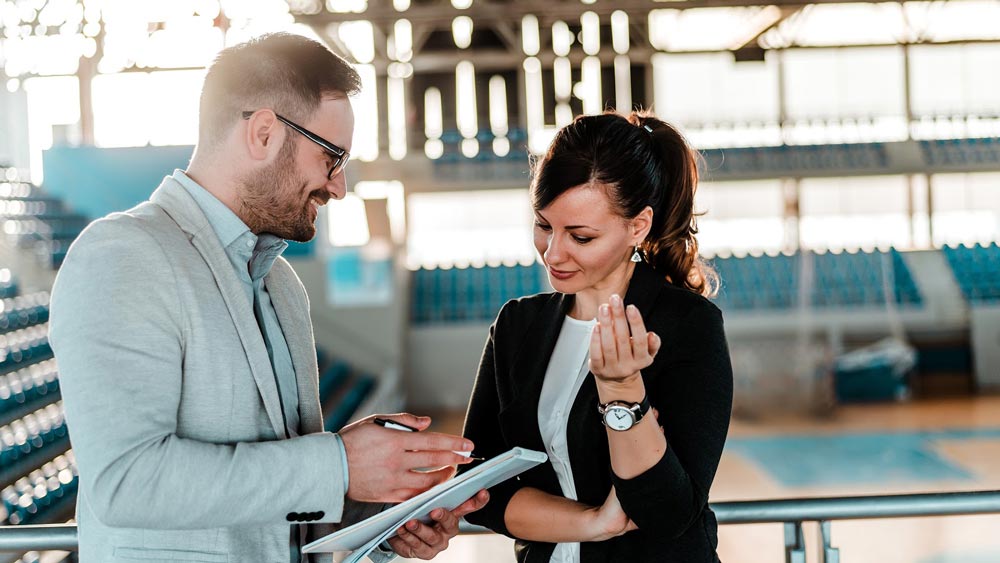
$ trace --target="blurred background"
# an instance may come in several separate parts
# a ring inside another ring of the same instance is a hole
[[[734,423],[712,495],[712,502],[800,497],[1000,489],[1000,236],[1000,0],[947,0],[871,3],[728,0],[558,0],[542,3],[513,0],[6,0],[0,3],[0,427],[0,516],[7,525],[71,520],[77,478],[59,402],[58,371],[47,343],[48,290],[66,250],[88,221],[144,201],[164,176],[187,165],[197,136],[197,101],[205,68],[220,49],[270,31],[289,31],[318,39],[356,65],[365,88],[352,101],[357,121],[346,198],[321,210],[319,236],[286,252],[310,293],[328,430],[371,412],[406,410],[433,415],[438,429],[458,433],[489,325],[506,299],[550,290],[531,243],[530,162],[575,115],[646,108],[678,126],[704,158],[698,199],[701,250],[723,279],[716,302],[724,312],[735,374]],[[1000,562],[997,516],[837,522],[832,540],[847,561]],[[781,524],[722,526],[719,551],[724,561],[778,561],[784,550]],[[440,561],[512,561],[510,539],[483,535],[459,537]],[[60,562],[73,554],[31,552],[7,560]]]

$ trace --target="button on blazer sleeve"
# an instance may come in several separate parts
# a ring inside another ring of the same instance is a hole
[[[673,539],[684,533],[703,512],[722,453],[729,425],[732,401],[732,370],[720,311],[710,302],[699,299],[684,315],[671,338],[666,337],[655,363],[642,373],[653,406],[659,410],[659,423],[665,430],[667,449],[659,462],[644,473],[627,480],[613,476],[617,494],[624,510],[640,529],[665,538]]]
[[[50,337],[58,362],[66,416],[81,477],[81,489],[99,519],[108,526],[160,529],[189,529],[284,523],[289,512],[324,512],[323,522],[337,522],[343,509],[344,494],[338,445],[333,434],[312,434],[289,440],[246,443],[213,443],[180,437],[176,434],[183,378],[219,376],[215,374],[191,374],[184,371],[185,346],[202,345],[185,340],[186,314],[177,289],[177,275],[160,244],[133,219],[123,215],[91,225],[74,244],[52,290]]]

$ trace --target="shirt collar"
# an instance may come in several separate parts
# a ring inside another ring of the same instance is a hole
[[[183,171],[178,169],[173,172],[173,179],[182,185],[195,200],[205,215],[223,246],[227,248],[245,233],[249,233],[250,229],[237,215],[216,197],[192,179]]]
[[[173,174],[172,178],[184,187],[200,207],[226,251],[234,261],[247,265],[247,271],[252,281],[256,281],[267,275],[276,260],[289,245],[286,241],[275,235],[268,233],[263,233],[259,236],[253,234],[245,223],[230,209],[217,198],[191,178],[184,171],[177,169]],[[233,256],[239,257],[237,261]]]

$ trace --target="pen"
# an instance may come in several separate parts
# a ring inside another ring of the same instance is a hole
[[[390,420],[376,417],[374,423],[385,428],[402,431],[411,432],[417,432],[417,429],[407,425]],[[483,461],[486,459],[484,458],[472,456],[470,452],[454,451],[455,454],[478,461]]]

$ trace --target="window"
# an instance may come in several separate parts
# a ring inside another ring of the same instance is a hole
[[[802,179],[800,187],[800,235],[803,246],[814,249],[847,250],[862,249],[868,251],[878,248],[897,247],[909,247],[911,243],[909,218],[907,209],[908,185],[905,176],[876,176],[872,177]]]
[[[784,244],[783,198],[780,180],[759,181],[729,182],[702,182],[696,194],[695,211],[706,213],[698,220],[699,232],[698,239],[700,252],[705,255],[728,254],[745,254],[751,251],[779,252]]]
[[[532,239],[533,218],[526,189],[508,190],[424,193],[410,194],[407,201],[409,233],[407,239],[408,266],[412,269],[437,266],[530,263],[534,261],[535,255]]]
[[[934,246],[982,243],[987,243],[1000,240],[1000,173],[971,173],[969,174],[944,174],[934,175],[931,180],[933,210],[931,220]]]

